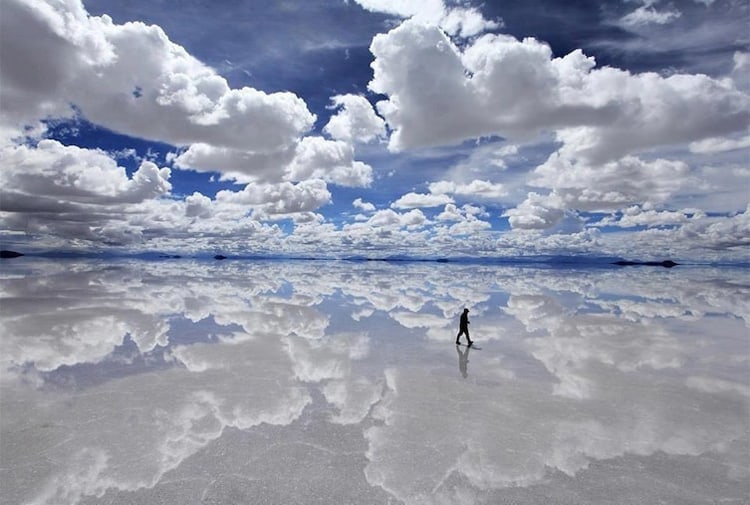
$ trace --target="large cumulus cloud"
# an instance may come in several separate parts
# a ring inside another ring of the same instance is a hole
[[[554,57],[549,45],[532,38],[520,40],[504,35],[484,35],[462,50],[439,28],[409,20],[387,33],[376,36],[372,43],[374,77],[369,87],[389,97],[376,105],[394,131],[389,144],[393,150],[456,142],[485,135],[523,138],[542,130],[560,130],[560,139],[578,155],[597,163],[656,145],[699,140],[742,130],[750,119],[750,98],[738,91],[732,80],[716,80],[703,75],[677,74],[666,78],[654,73],[635,74],[611,67],[597,68],[594,59],[578,49],[562,57]]]
[[[635,73],[611,67],[597,67],[595,59],[578,50],[556,57],[548,45],[533,38],[519,40],[511,36],[487,34],[459,45],[438,27],[413,18],[386,33],[374,37],[371,47],[374,75],[369,88],[388,96],[376,106],[393,131],[388,148],[396,151],[459,143],[472,138],[495,135],[520,142],[529,142],[545,132],[552,134],[557,146],[545,161],[532,170],[525,183],[532,190],[505,213],[514,229],[550,230],[560,226],[576,233],[582,228],[561,224],[582,212],[621,212],[635,204],[667,212],[693,188],[712,186],[731,192],[730,182],[722,182],[720,170],[711,172],[686,155],[688,151],[712,153],[744,148],[743,136],[750,121],[750,97],[743,91],[741,74],[719,78],[699,74],[675,73],[665,76],[653,72]],[[504,164],[485,183],[490,188],[500,188],[487,194],[497,202],[503,195]],[[431,190],[440,191],[450,183],[442,181],[432,183]],[[474,199],[482,196],[477,187]]]
[[[5,5],[2,20],[2,102],[11,106],[4,121],[26,122],[65,113],[69,103],[75,104],[90,121],[127,134],[183,145],[201,141],[227,147],[241,147],[255,151],[270,152],[291,145],[312,126],[314,119],[303,100],[290,93],[267,93],[251,88],[232,89],[224,78],[192,56],[182,47],[172,42],[160,27],[137,22],[116,25],[108,16],[90,17],[80,2],[73,0],[58,3],[12,0]]]
[[[173,42],[160,27],[137,22],[118,24],[107,16],[90,16],[80,1],[49,2],[14,0],[3,8],[0,100],[3,104],[2,130],[3,152],[3,223],[6,231],[24,233],[47,245],[162,245],[177,242],[195,232],[203,236],[250,237],[266,227],[259,220],[278,214],[303,216],[331,201],[327,183],[345,186],[368,186],[372,180],[372,167],[355,159],[354,142],[366,142],[384,134],[384,125],[363,97],[342,94],[332,99],[337,110],[329,130],[334,139],[308,135],[316,118],[301,98],[289,92],[268,93],[251,87],[231,88],[226,79]],[[145,160],[131,177],[107,153],[46,140],[18,144],[24,135],[38,134],[41,120],[76,116],[120,133],[178,146],[178,153],[167,160],[177,169],[218,172],[221,178],[248,185],[243,191],[225,191],[215,200],[199,193],[185,198],[171,195],[170,171]]]

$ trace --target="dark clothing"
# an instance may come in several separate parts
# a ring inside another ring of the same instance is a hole
[[[456,337],[456,344],[459,344],[461,335],[465,334],[467,341],[468,345],[471,345],[472,341],[469,335],[468,325],[470,324],[468,320],[468,312],[466,309],[460,316],[459,332]]]
[[[469,323],[468,318],[468,314],[469,313],[465,312],[461,314],[460,319],[460,329],[465,331],[468,332],[468,325]]]

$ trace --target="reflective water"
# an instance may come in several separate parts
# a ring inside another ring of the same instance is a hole
[[[271,503],[542,504],[748,503],[750,488],[750,277],[747,270],[702,268],[565,270],[424,263],[401,264],[337,262],[45,261],[24,258],[1,263],[0,504],[207,504]],[[454,346],[460,311],[470,307],[471,335],[478,349]]]

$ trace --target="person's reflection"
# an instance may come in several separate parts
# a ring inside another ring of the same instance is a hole
[[[468,378],[468,371],[467,367],[468,363],[468,359],[470,348],[468,345],[465,350],[466,351],[462,351],[460,345],[456,345],[459,361],[459,369],[463,378]]]

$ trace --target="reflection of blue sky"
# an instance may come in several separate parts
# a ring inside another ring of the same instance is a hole
[[[293,498],[297,483],[304,482],[311,498],[381,504],[389,498],[408,503],[495,503],[504,499],[536,504],[538,497],[570,492],[582,503],[617,503],[617,494],[602,500],[591,480],[626,494],[635,490],[621,482],[660,472],[661,480],[638,486],[644,502],[737,501],[747,491],[749,398],[748,287],[746,272],[703,268],[672,270],[548,270],[442,264],[402,264],[339,262],[48,262],[26,260],[4,264],[0,286],[2,471],[3,503],[93,503],[103,495],[113,503],[149,502],[162,495],[178,501],[181,492],[227,500],[228,487],[273,501]],[[471,307],[471,332],[482,348],[468,351],[464,370],[452,344],[462,307]],[[179,491],[172,482],[190,482]]]

